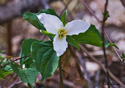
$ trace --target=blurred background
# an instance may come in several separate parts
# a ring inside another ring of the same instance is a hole
[[[21,50],[21,45],[23,40],[27,38],[33,38],[41,40],[48,40],[49,38],[40,33],[40,31],[34,27],[29,23],[26,21],[22,19],[22,14],[25,12],[32,12],[36,13],[43,9],[47,9],[50,8],[55,10],[58,15],[60,15],[60,14],[65,7],[69,0],[0,0],[0,50],[5,50],[4,55],[7,56],[18,57]],[[108,33],[111,39],[119,48],[119,50],[120,54],[125,53],[125,0],[109,0],[108,8],[109,14],[110,16],[106,22],[106,30]],[[64,69],[64,83],[65,87],[63,88],[84,88],[81,86],[86,85],[86,80],[85,78],[81,79],[77,71],[73,57],[70,56],[72,55],[68,55],[68,60],[64,58],[63,71]],[[88,10],[81,1],[82,0],[71,0],[70,4],[69,4],[67,9],[68,11],[67,17],[67,21],[70,21],[74,19],[78,19],[85,20],[96,26],[99,31],[101,31],[101,27],[97,21]],[[115,76],[125,84],[125,64],[121,64],[118,57],[117,56],[114,51],[110,46],[107,50],[107,55],[110,69]],[[96,81],[102,80],[105,79],[104,73],[97,63],[96,63],[89,58],[89,57],[85,56],[85,58],[83,58],[85,62],[86,69],[89,75],[92,82],[97,83]],[[27,88],[26,85],[21,82],[17,76],[13,73],[7,76],[8,79],[1,79],[0,82],[0,88]],[[105,0],[85,0],[88,5],[99,19],[102,20],[103,16],[102,13],[104,9]],[[59,80],[58,69],[53,76],[48,79],[45,80],[41,83],[35,83],[34,86],[36,88],[59,88]],[[101,48],[85,44],[84,46],[88,52],[88,53],[92,55],[102,63],[104,62],[103,53]],[[38,75],[38,81],[40,77]],[[116,84],[116,88],[118,88],[118,86]],[[104,88],[102,87],[96,87],[99,88]],[[84,74],[84,69],[83,72]]]

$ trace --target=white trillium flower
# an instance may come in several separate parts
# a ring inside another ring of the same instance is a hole
[[[90,26],[90,24],[84,21],[80,20],[74,20],[70,22],[68,22],[64,27],[63,24],[59,18],[53,15],[48,14],[44,13],[40,13],[42,14],[37,15],[38,18],[42,24],[43,24],[47,31],[53,34],[55,34],[53,45],[54,47],[55,52],[56,50],[57,56],[61,56],[66,50],[66,49],[68,46],[68,44],[66,40],[66,35],[79,35],[77,34],[82,33],[86,31]]]

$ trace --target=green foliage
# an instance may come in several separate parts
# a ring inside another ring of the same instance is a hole
[[[0,56],[0,63],[2,63],[2,62],[5,58],[5,56],[1,55]],[[3,53],[5,51],[3,50],[1,51],[0,52],[1,53]]]
[[[60,19],[60,18],[53,9],[43,9],[45,10],[41,10],[38,14],[44,13],[49,14],[56,16]]]
[[[5,51],[3,50],[1,51],[0,52],[1,53],[3,53]]]
[[[11,62],[11,66],[13,70],[21,79],[24,83],[30,83],[28,84],[32,85],[32,83],[36,81],[36,78],[38,74],[37,70],[34,68],[27,68],[21,69],[20,66],[15,63]]]
[[[119,49],[118,46],[117,46],[113,43],[108,43],[106,47],[110,46],[114,46],[115,48]]]
[[[6,59],[5,58],[5,56],[1,55],[0,56],[0,60]]]
[[[105,15],[105,22],[110,16],[108,11],[106,10],[105,14],[103,13],[101,14]]]
[[[41,33],[47,35],[53,42],[53,39],[55,35],[44,30],[40,31]]]
[[[40,13],[44,13],[54,15],[58,17],[59,18],[60,18],[56,13],[54,10],[50,9],[46,9],[44,10],[39,11],[41,12],[35,13],[27,12],[23,14],[23,19],[26,20],[34,26],[40,30],[46,30],[42,23],[41,23],[37,17],[37,15],[42,14]]]
[[[5,66],[5,67],[0,69],[0,79],[5,78],[3,79],[7,79],[5,77],[13,72],[10,66],[9,65]],[[7,63],[8,63],[7,59],[5,59],[5,56],[1,55],[0,56],[0,65],[3,66]],[[1,53],[3,53],[5,51],[3,50],[1,51],[0,52]]]
[[[62,20],[64,27],[66,24],[66,22],[67,10],[65,10],[62,15],[61,18],[61,22]]]
[[[123,52],[121,58],[125,58],[125,54]]]
[[[33,42],[36,42],[40,40],[32,39],[25,39],[22,44],[22,49],[21,50],[20,57],[31,55],[31,46]],[[20,60],[21,65],[23,65],[23,63],[28,64],[30,64],[30,61],[32,64],[32,60],[31,57],[26,57]]]
[[[57,57],[56,53],[53,49],[53,45],[51,41],[46,41],[44,42],[34,42],[32,46],[32,57],[34,60],[36,65],[36,69],[40,72],[42,76],[42,80],[43,80],[49,77],[54,73],[58,66],[58,62],[59,58]]]
[[[32,55],[32,57],[26,57],[22,59],[21,60],[21,65],[25,64],[25,67],[29,67],[27,69],[31,68],[30,69],[33,67],[33,68],[37,68],[37,69],[42,75],[42,80],[44,80],[44,79],[49,77],[54,73],[58,66],[58,62],[59,58],[56,56],[56,52],[53,49],[53,45],[51,41],[49,41],[43,42],[38,40],[32,39],[28,39],[24,40],[22,44],[22,48],[20,56],[21,57],[29,55]],[[18,73],[14,71],[15,72],[18,76]],[[12,69],[14,70],[14,68]],[[17,69],[16,67],[15,69]],[[27,83],[29,83],[28,81]],[[33,64],[35,65],[32,65]]]
[[[1,68],[5,71],[11,71],[12,69],[10,65],[7,65],[6,64],[10,62],[6,59],[4,59],[1,63],[2,66],[4,66],[5,64],[6,66],[4,68]]]
[[[27,12],[23,14],[23,19],[28,21],[29,22],[37,28],[44,34],[50,37],[51,41],[41,41],[34,39],[27,39],[23,41],[22,45],[22,49],[20,55],[20,57],[31,55],[31,57],[26,57],[21,59],[20,62],[21,66],[20,66],[15,63],[11,62],[11,66],[13,70],[21,79],[24,83],[29,83],[31,86],[34,81],[35,83],[36,77],[38,74],[38,72],[40,72],[42,76],[42,79],[40,80],[43,80],[49,77],[54,74],[55,70],[59,67],[58,66],[59,57],[57,57],[56,53],[53,48],[53,38],[55,35],[46,31],[45,27],[43,25],[36,16],[42,13],[44,13],[54,15],[58,17],[62,21],[64,26],[66,25],[66,20],[67,10],[65,10],[61,17],[61,18],[57,15],[55,11],[51,9],[45,9],[47,10],[43,10],[37,13],[35,13]],[[67,39],[68,44],[70,44],[77,48],[79,51],[80,49],[78,44],[88,44],[100,47],[102,47],[102,44],[101,35],[94,25],[91,25],[88,30],[84,33],[80,33],[79,35],[67,36],[66,41]],[[116,48],[116,45],[112,44],[109,43],[105,41],[105,46],[115,46]],[[106,15],[108,19],[108,12],[106,12]],[[22,69],[23,68],[19,68],[23,66],[24,64],[24,68]]]
[[[125,63],[125,53],[122,53],[121,59],[122,57],[122,62]]]
[[[38,15],[30,12],[27,12],[23,14],[23,19],[28,21],[29,22],[34,26],[40,30],[40,29],[45,30],[44,26],[43,25],[39,20],[36,15]]]
[[[50,37],[54,37],[55,35],[46,31],[42,30],[42,32],[40,32]]]
[[[66,39],[68,43],[72,45],[78,49],[79,51],[80,49],[80,48],[78,44],[79,43],[75,41],[74,38],[70,37],[72,36],[67,36],[67,39]]]
[[[7,71],[0,69],[0,79],[5,78],[3,79],[7,79],[4,77],[12,73],[14,71],[10,70],[12,71]]]
[[[2,62],[5,58],[5,56],[1,55],[0,56],[0,63],[2,63]]]
[[[88,44],[100,47],[102,47],[101,35],[94,25],[91,25],[88,30],[84,33],[80,33],[79,35],[74,35],[72,36],[77,43],[84,44]],[[109,43],[106,42],[105,44],[107,45]]]
[[[67,42],[68,40],[70,45],[71,44],[77,48],[77,50],[78,48],[79,50],[78,45],[77,43],[84,44],[89,44],[101,47],[102,46],[101,37],[100,33],[98,31],[94,25],[91,25],[89,29],[84,33],[79,33],[81,34],[72,36],[73,38],[70,37],[70,39],[67,38]],[[54,10],[48,9],[47,10],[43,10],[38,13],[35,13],[35,16],[40,14],[41,13],[45,13],[57,16],[59,18],[60,18],[55,12]],[[62,15],[61,20],[65,26],[66,22],[66,19],[67,11],[66,9]],[[53,39],[54,35],[50,33],[49,33],[46,31],[42,30],[42,33],[47,35],[48,36],[52,39]],[[27,13],[24,14],[28,16],[27,17],[31,20],[30,16],[27,15]],[[108,44],[109,43],[105,42],[105,45],[108,46]],[[108,11],[105,12],[107,13],[106,16],[108,16]],[[70,40],[71,38],[72,40]],[[72,41],[72,43],[70,42]],[[25,16],[24,17],[25,19]],[[38,26],[38,23],[37,24]]]

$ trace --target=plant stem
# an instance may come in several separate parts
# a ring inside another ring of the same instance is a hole
[[[102,25],[102,22],[100,20],[93,12],[86,3],[85,0],[82,0],[82,2],[92,15],[93,15],[100,25]],[[106,30],[105,29],[104,27],[104,32],[106,36],[110,43],[112,43],[112,42]],[[114,46],[113,48],[114,50],[117,55],[122,62],[122,59],[118,51]]]
[[[60,88],[63,88],[63,80],[62,67],[62,60],[61,62],[62,57],[61,59],[62,56],[61,55],[59,62],[59,69],[60,81]]]
[[[104,55],[105,63],[106,71],[106,75],[108,83],[108,88],[110,88],[110,87],[109,83],[110,85],[109,74],[108,68],[109,70],[108,64],[107,55],[106,55],[105,42],[104,29],[106,18],[106,12],[108,5],[108,0],[106,0],[105,6],[104,9],[104,14],[101,28],[102,30],[102,34],[101,32],[102,36],[102,47]]]
[[[81,80],[84,80],[83,83],[84,86],[87,86],[84,84],[87,84],[87,82],[84,77],[84,75],[80,67],[80,64],[78,63],[80,63],[78,59],[77,60],[78,57],[74,51],[75,51],[70,45],[69,48],[71,54],[74,58],[76,67]]]

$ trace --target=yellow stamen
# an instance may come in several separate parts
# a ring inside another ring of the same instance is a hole
[[[67,31],[64,31],[64,33],[67,33]]]
[[[65,36],[67,36],[65,35],[69,32],[65,31],[65,29],[58,29],[58,34],[60,39],[61,39]]]
[[[66,34],[63,34],[63,36],[66,36]]]

